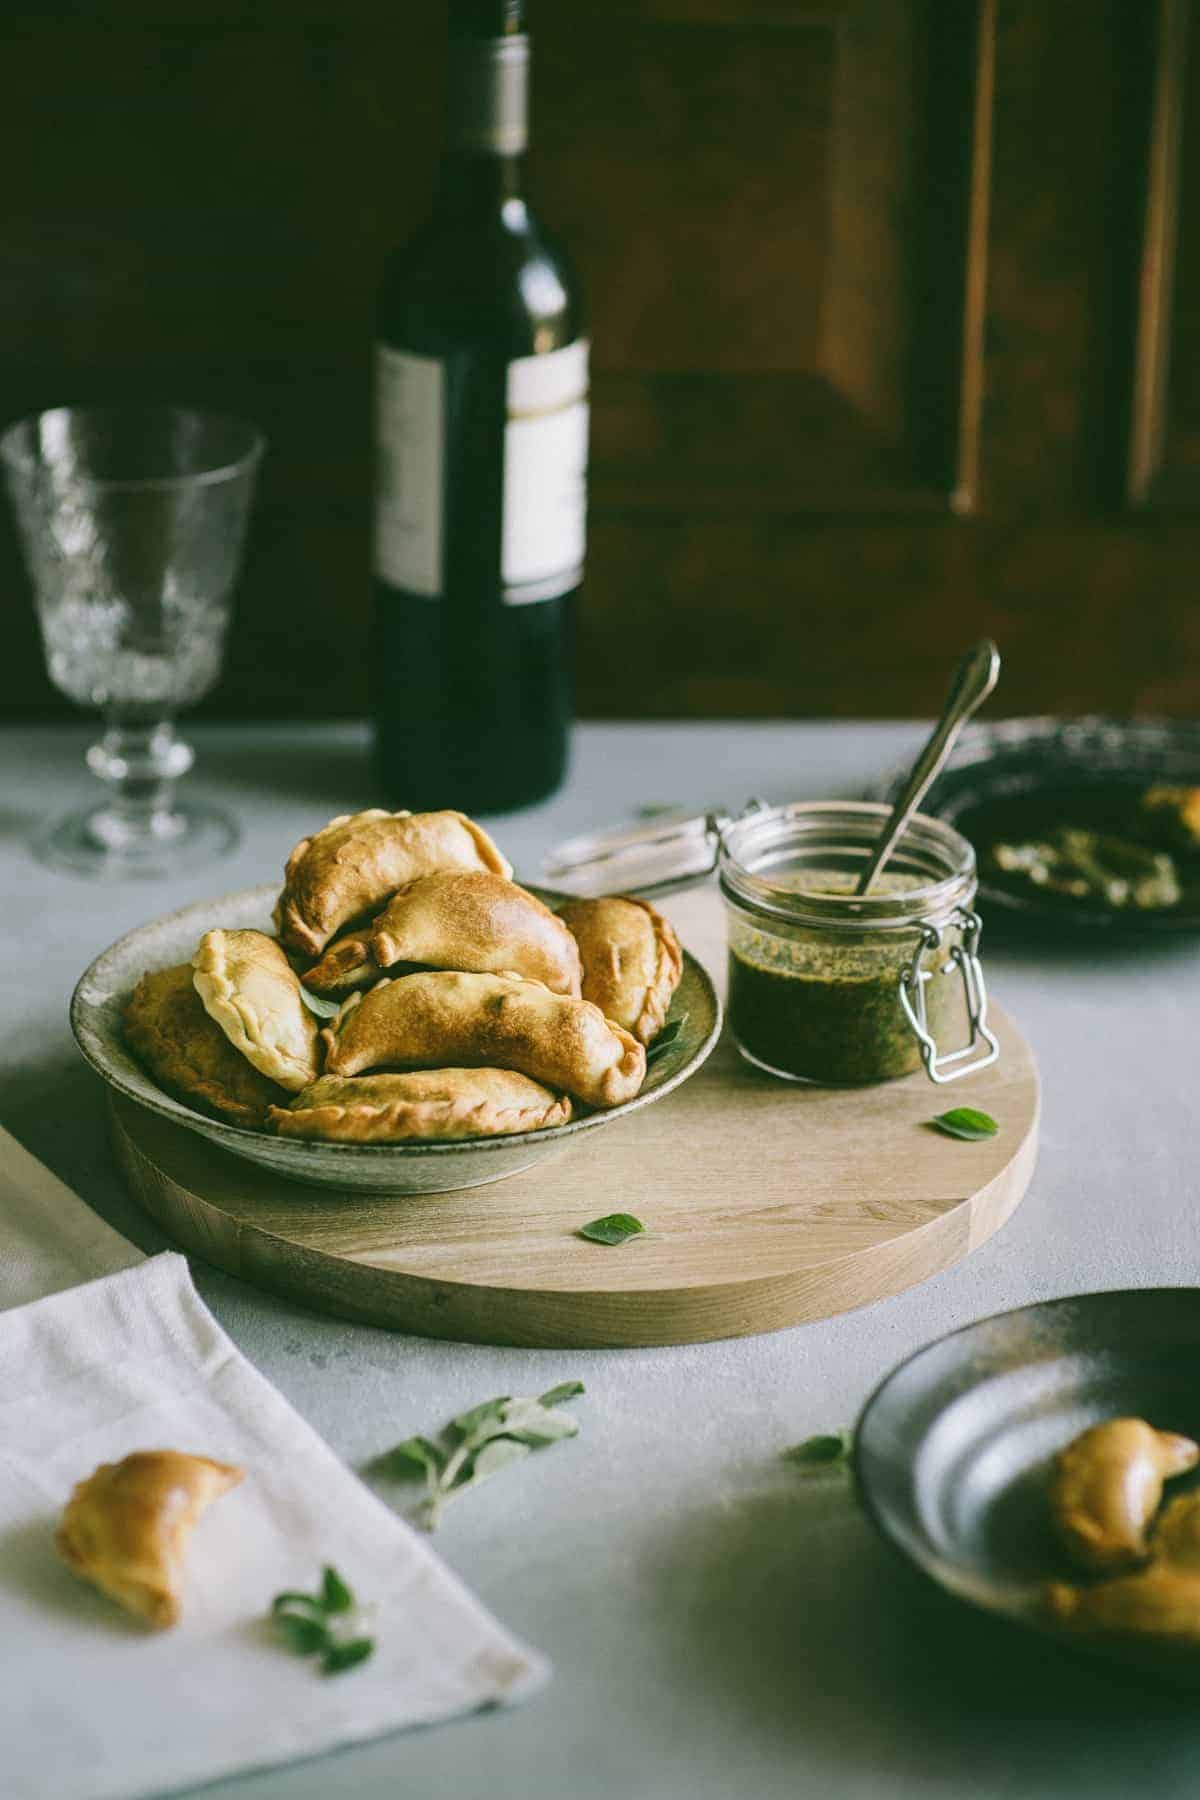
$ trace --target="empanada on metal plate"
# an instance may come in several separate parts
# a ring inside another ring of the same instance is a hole
[[[400,1073],[381,1073],[348,1077],[325,1075],[297,1096],[286,1108],[272,1108],[269,1119],[280,1135],[333,1141],[390,1143],[509,1135],[566,1124],[573,1113],[570,1099],[517,1072],[490,1068],[448,1068]]]
[[[487,1066],[518,1071],[593,1106],[608,1107],[632,1098],[639,1092],[646,1071],[645,1051],[636,1039],[586,1001],[552,993],[545,985],[511,973],[489,974],[432,971],[382,981],[365,994],[351,996],[325,1033],[327,1074],[353,1075],[376,1068]]]
[[[277,941],[258,931],[213,929],[205,933],[193,957],[194,983],[205,1009],[233,1045],[257,1070],[289,1091],[298,1091],[316,1079],[319,1069],[319,1029],[315,1017],[304,1004],[299,981]]]
[[[569,929],[541,900],[496,872],[478,871],[439,871],[410,882],[393,897],[376,921],[370,940],[374,961],[382,970],[403,962],[466,972],[491,973],[510,971],[542,982],[556,993],[579,996],[581,977],[579,949]]]
[[[194,985],[190,962],[143,974],[123,1012],[124,1035],[134,1055],[156,1082],[185,1100],[241,1126],[263,1126],[269,1105],[284,1098],[284,1090],[257,1070],[234,1048],[218,1024],[209,1016]]]
[[[625,1028],[643,1043],[648,1045],[663,1027],[667,1010],[682,973],[682,950],[672,925],[645,900],[614,896],[569,901],[558,914],[576,938],[582,962],[582,997],[596,1004],[606,1017]]]
[[[296,846],[285,865],[285,886],[276,905],[275,920],[286,946],[316,956],[341,927],[376,909],[402,886],[422,875],[445,869],[486,869],[511,878],[512,869],[485,831],[462,813],[451,811],[389,813],[378,808],[351,815],[342,815]]]

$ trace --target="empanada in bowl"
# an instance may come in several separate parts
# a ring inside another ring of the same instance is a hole
[[[194,983],[205,1009],[233,1045],[257,1070],[289,1091],[298,1091],[317,1078],[319,1042],[317,1020],[304,1004],[299,982],[277,941],[254,929],[206,931],[193,957]]]
[[[283,1108],[271,1108],[270,1121],[281,1136],[341,1142],[395,1143],[505,1135],[548,1128],[568,1122],[573,1112],[570,1099],[515,1071],[480,1067],[384,1073],[348,1077],[324,1075]]]
[[[175,1624],[181,1614],[185,1550],[194,1526],[209,1504],[243,1479],[243,1469],[175,1450],[135,1451],[116,1463],[103,1464],[73,1489],[56,1536],[57,1549],[73,1570],[127,1609],[158,1628]]]
[[[241,1126],[262,1127],[271,1104],[284,1099],[284,1089],[266,1078],[239,1053],[207,1012],[194,984],[192,964],[186,963],[142,975],[124,1011],[124,1033],[130,1048],[148,1072],[160,1085],[191,1103]]]
[[[372,985],[384,972],[374,960],[371,944],[375,921],[347,930],[328,945],[317,962],[305,971],[301,978],[305,987],[321,997],[335,998]]]
[[[613,896],[569,901],[558,914],[576,938],[582,962],[582,997],[598,1006],[606,1017],[628,1030],[644,1044],[649,1044],[662,1028],[671,998],[682,976],[682,950],[672,925],[650,903],[639,899]]]
[[[370,939],[373,961],[383,970],[402,962],[464,972],[493,973],[508,971],[539,981],[557,993],[579,996],[581,976],[579,949],[568,927],[535,896],[513,882],[491,871],[440,871],[411,881],[394,896],[377,919]]]
[[[421,875],[448,868],[487,869],[510,878],[513,869],[483,829],[458,811],[389,813],[379,808],[339,817],[296,846],[286,863],[284,888],[276,904],[275,920],[283,942],[291,948],[317,957],[340,928],[375,909],[401,887]]]
[[[588,1002],[553,993],[542,984],[511,973],[490,974],[431,971],[382,981],[366,993],[350,996],[325,1032],[327,1073],[347,1076],[382,1067],[488,1066],[517,1071],[597,1107],[609,1107],[633,1098],[641,1087],[646,1068],[645,1050],[633,1037]]]

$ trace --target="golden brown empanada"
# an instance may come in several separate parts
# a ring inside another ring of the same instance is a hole
[[[1195,1467],[1200,1460],[1200,1446],[1186,1437],[1157,1430],[1141,1419],[1117,1418],[1098,1424],[1081,1433],[1057,1456],[1050,1488],[1050,1506],[1056,1529],[1074,1559],[1089,1570],[1102,1571],[1126,1567],[1147,1555],[1146,1531],[1158,1507],[1165,1479]]]
[[[325,1033],[327,1073],[349,1075],[380,1067],[488,1066],[513,1069],[597,1107],[612,1106],[636,1096],[645,1074],[644,1047],[588,1002],[554,994],[541,983],[510,974],[457,973],[436,971],[382,981],[366,993],[351,995]]]
[[[124,1011],[125,1036],[133,1053],[156,1081],[183,1099],[243,1126],[263,1126],[269,1106],[285,1097],[282,1088],[265,1077],[238,1052],[206,1011],[193,982],[194,971],[187,963],[143,975]]]
[[[244,1478],[241,1468],[173,1450],[133,1452],[118,1463],[102,1465],[74,1487],[55,1540],[61,1555],[73,1569],[127,1609],[159,1628],[176,1624],[181,1612],[185,1550],[193,1528],[209,1504]]]
[[[408,881],[440,869],[488,869],[509,877],[513,870],[483,829],[459,812],[391,813],[376,808],[356,814],[339,816],[293,849],[285,868],[285,886],[276,905],[275,918],[282,939],[289,947],[318,956],[338,929],[372,911]]]
[[[376,922],[370,942],[375,963],[385,969],[402,962],[467,972],[493,973],[507,970],[540,981],[556,993],[579,996],[581,977],[579,951],[570,931],[540,900],[510,880],[489,871],[439,871],[410,882],[392,898]]]
[[[318,1077],[318,1023],[302,999],[299,981],[277,941],[256,930],[213,930],[204,934],[193,957],[194,984],[207,1012],[233,1045],[260,1072],[290,1092],[298,1091]]]
[[[357,1142],[395,1143],[423,1139],[452,1139],[513,1134],[561,1125],[571,1118],[572,1102],[524,1075],[508,1069],[476,1067],[375,1074],[352,1077],[323,1076],[283,1108],[271,1109],[271,1122],[282,1136]]]
[[[1200,1575],[1164,1561],[1137,1573],[1081,1587],[1055,1582],[1044,1590],[1047,1610],[1056,1622],[1071,1630],[1101,1636],[1149,1638],[1188,1647],[1200,1646]]]
[[[328,945],[318,961],[301,976],[303,984],[313,993],[327,997],[337,997],[372,985],[384,972],[377,964],[372,953],[371,940],[375,925],[374,921],[363,926],[351,929],[335,939]]]
[[[564,905],[559,914],[575,936],[583,962],[582,997],[598,1005],[606,1017],[633,1033],[643,1043],[648,1045],[661,1029],[682,971],[682,951],[672,925],[652,906],[644,900],[614,896],[573,900]]]

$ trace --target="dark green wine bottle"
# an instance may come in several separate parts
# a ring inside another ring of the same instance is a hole
[[[522,0],[464,0],[451,8],[446,143],[434,205],[426,225],[390,259],[382,282],[376,344],[373,670],[378,768],[386,800],[416,810],[445,806],[484,812],[520,807],[553,792],[565,771],[570,723],[572,623],[584,561],[589,355],[578,287],[567,261],[536,220],[524,194],[529,54]]]

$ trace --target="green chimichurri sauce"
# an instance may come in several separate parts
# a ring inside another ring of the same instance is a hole
[[[730,923],[729,1017],[737,1041],[752,1059],[779,1073],[829,1085],[865,1084],[907,1074],[920,1066],[919,1044],[899,1001],[899,981],[911,960],[919,937],[916,929],[893,928],[853,933],[815,926],[786,935],[736,913]],[[954,940],[928,962],[935,977],[925,984],[929,1026],[940,1045],[951,1048],[962,1042],[964,1016],[960,981],[942,973]],[[810,870],[786,882],[795,891],[834,895],[852,893],[853,876]],[[922,885],[916,878],[885,873],[873,893],[901,893]]]

